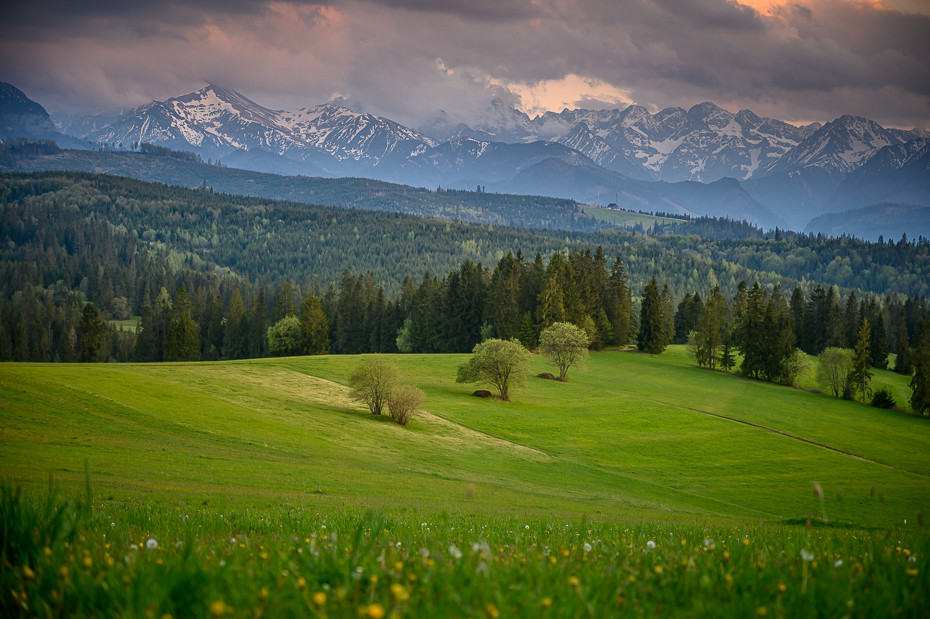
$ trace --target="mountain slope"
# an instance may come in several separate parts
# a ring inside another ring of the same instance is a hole
[[[881,202],[890,202],[930,206],[930,139],[920,138],[894,146],[888,146],[882,149],[860,168],[846,176],[845,180],[827,202],[825,208],[830,212],[860,207]]]
[[[58,132],[45,109],[39,104],[31,100],[20,90],[9,84],[0,82],[0,137],[48,137]]]
[[[835,236],[846,234],[866,240],[876,241],[883,236],[885,241],[896,241],[906,234],[908,238],[913,240],[919,236],[930,238],[930,206],[924,205],[881,203],[858,209],[824,215],[812,219],[804,232],[818,232]]]

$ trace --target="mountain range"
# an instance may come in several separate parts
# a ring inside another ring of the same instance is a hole
[[[205,159],[221,159],[226,165],[279,174],[329,177],[358,176],[423,187],[478,188],[499,192],[546,195],[606,206],[745,219],[762,226],[801,229],[815,216],[883,202],[929,205],[930,131],[886,128],[868,119],[845,115],[829,123],[797,126],[742,110],[734,114],[706,101],[689,109],[670,108],[653,113],[636,104],[621,110],[566,110],[533,118],[496,100],[482,122],[474,127],[433,121],[415,129],[375,115],[358,112],[332,103],[284,111],[265,108],[231,89],[209,85],[195,92],[119,113],[102,113],[73,119],[59,130],[80,140],[120,150],[142,142],[197,152]],[[19,104],[23,118],[47,131],[48,114]],[[8,136],[15,111],[7,112],[7,92],[14,87],[3,84],[0,112]]]

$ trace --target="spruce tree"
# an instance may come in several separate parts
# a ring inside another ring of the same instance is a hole
[[[190,296],[187,291],[186,286],[182,284],[175,297],[172,310],[173,314],[170,322],[165,350],[165,361],[199,361],[201,357],[200,352],[200,344],[197,326],[192,317],[192,306]]]
[[[526,312],[523,317],[520,329],[517,336],[517,339],[526,349],[531,350],[535,348],[538,340],[536,327],[531,316],[530,312]]]
[[[223,338],[222,355],[224,359],[242,359],[247,348],[243,343],[241,324],[245,310],[240,290],[236,289],[230,301],[226,311]]]
[[[91,303],[87,303],[84,307],[81,322],[81,352],[80,361],[94,363],[100,361],[100,353],[102,345],[103,331],[103,322],[97,309]]]
[[[849,381],[853,394],[860,393],[860,402],[864,403],[867,396],[870,392],[869,384],[872,377],[869,350],[871,331],[868,319],[864,318],[859,329],[858,338],[854,353],[853,368],[851,372]]]
[[[606,285],[606,297],[604,305],[608,320],[611,322],[613,335],[610,343],[620,346],[624,346],[629,342],[632,332],[631,317],[631,301],[630,292],[622,259],[617,255]]]
[[[756,281],[750,291],[746,294],[744,307],[741,319],[737,326],[738,346],[743,358],[740,368],[741,373],[745,376],[752,378],[760,378],[765,368],[765,341],[764,324],[766,310],[764,304],[765,294]]]
[[[921,319],[917,324],[913,359],[914,363],[914,374],[910,383],[912,391],[910,402],[913,411],[920,415],[930,415],[930,324]]]
[[[673,342],[675,334],[674,311],[673,298],[667,283],[664,283],[662,290],[662,308],[663,330],[665,341],[664,349]]]
[[[873,367],[881,369],[887,368],[888,363],[887,336],[882,309],[878,305],[874,299],[870,304],[870,321],[871,329],[870,352],[870,363]]]
[[[147,305],[143,309],[140,322],[137,330],[136,345],[134,355],[134,360],[138,362],[155,362],[158,360],[157,347],[157,325],[154,313],[151,307]]]
[[[900,323],[897,335],[897,339],[896,343],[897,353],[894,371],[897,373],[909,376],[913,373],[913,361],[904,313],[902,310]]]
[[[314,293],[304,299],[300,320],[305,354],[311,355],[320,355],[329,353],[329,329],[327,320],[322,308],[320,301]]]
[[[637,339],[637,346],[639,350],[653,354],[658,354],[664,351],[667,345],[664,329],[665,325],[662,300],[655,277],[654,275],[644,289],[641,305],[639,333]]]

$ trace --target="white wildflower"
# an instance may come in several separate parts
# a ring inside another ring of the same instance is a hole
[[[150,550],[152,550],[157,549],[158,545],[158,543],[154,538],[150,538],[146,543],[146,548]]]
[[[592,549],[591,543],[585,542],[583,547],[585,552],[590,552]]]
[[[814,553],[809,552],[805,549],[801,549],[800,554],[801,558],[806,562],[808,562],[812,561],[815,557]]]
[[[449,548],[449,554],[454,557],[454,558],[459,559],[463,556],[463,554],[460,549],[458,549],[456,545],[452,544]]]
[[[655,548],[656,546],[655,542],[652,540],[648,540],[646,544],[646,547],[651,550]]]

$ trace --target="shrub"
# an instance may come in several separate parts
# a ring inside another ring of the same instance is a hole
[[[380,415],[398,381],[398,372],[396,366],[381,355],[373,355],[364,359],[355,369],[349,379],[349,385],[351,389],[351,396],[354,400],[365,403],[373,415]]]
[[[415,413],[422,405],[425,400],[423,392],[417,387],[410,385],[402,385],[395,388],[391,393],[387,401],[390,415],[394,421],[405,427]]]
[[[300,320],[295,316],[291,315],[283,318],[275,324],[267,328],[267,336],[269,344],[269,351],[271,355],[276,357],[300,355],[303,351],[302,332]]]
[[[853,350],[831,347],[821,352],[818,362],[817,375],[817,381],[823,390],[831,393],[835,396],[851,399],[848,377],[853,365]]]
[[[891,409],[895,407],[896,403],[890,391],[886,388],[881,388],[875,392],[871,401],[872,406],[885,409]]]
[[[785,362],[783,372],[783,376],[785,384],[795,387],[803,380],[813,372],[813,364],[806,353],[796,348],[788,357]]]

